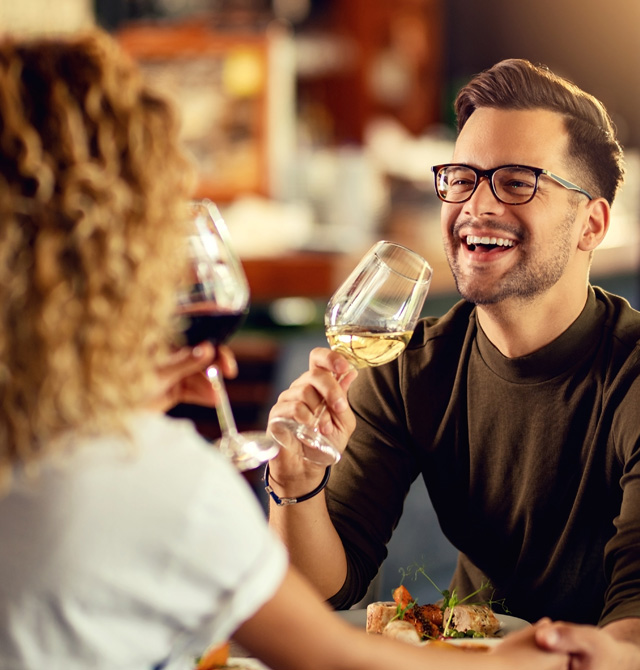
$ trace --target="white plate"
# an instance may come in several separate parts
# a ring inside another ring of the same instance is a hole
[[[255,658],[235,657],[230,657],[225,667],[234,668],[238,670],[269,670],[269,668],[261,662]]]
[[[508,615],[496,614],[496,616],[501,625],[500,629],[495,637],[485,638],[450,638],[446,640],[447,643],[459,646],[493,646],[500,643],[505,635],[527,627],[532,624],[523,619]]]
[[[478,646],[481,647],[485,647],[494,646],[502,643],[503,639],[499,637],[494,637],[492,638],[448,638],[442,641],[449,645],[465,647],[465,648]],[[424,645],[429,646],[429,641],[425,641]]]
[[[525,620],[517,617],[501,614],[495,614],[501,625],[499,633],[500,636],[504,636],[508,634],[530,626],[531,624]]]

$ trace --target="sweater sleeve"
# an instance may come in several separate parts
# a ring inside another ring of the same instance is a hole
[[[618,619],[628,617],[640,617],[640,423],[638,419],[638,407],[640,407],[640,377],[633,374],[630,386],[617,391],[622,397],[617,409],[612,427],[612,433],[622,473],[620,484],[623,492],[619,515],[614,519],[615,533],[605,548],[605,568],[609,584],[605,596],[605,604],[600,621],[601,626]],[[629,363],[637,367],[640,363],[640,355],[637,351]]]
[[[470,307],[460,302],[460,307],[453,310],[443,319],[426,319],[420,322],[408,347],[399,359],[381,367],[362,370],[350,389],[349,400],[358,422],[343,458],[334,470],[327,492],[328,510],[343,543],[347,558],[347,577],[342,588],[329,602],[336,608],[347,608],[362,598],[387,554],[386,546],[403,512],[404,502],[413,482],[421,472],[426,479],[430,470],[427,452],[440,428],[440,417],[445,415],[452,398],[462,343],[467,337]]]
[[[376,370],[363,370],[350,390],[350,402],[357,419],[357,425],[343,458],[333,472],[327,494],[327,503],[334,525],[342,540],[347,557],[348,569],[347,578],[341,590],[329,602],[336,609],[347,608],[362,598],[387,554],[386,546],[402,513],[404,500],[419,470],[404,419],[404,411],[398,383],[398,366],[392,363]]]

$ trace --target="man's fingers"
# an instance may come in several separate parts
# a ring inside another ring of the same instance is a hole
[[[537,627],[535,635],[536,642],[540,647],[550,651],[564,652],[574,654],[586,654],[588,655],[593,653],[593,632],[586,627],[563,623],[545,623]]]
[[[347,373],[352,367],[343,356],[327,348],[321,347],[317,347],[312,350],[309,357],[310,370],[319,369],[323,369],[331,372],[334,376],[339,377]]]

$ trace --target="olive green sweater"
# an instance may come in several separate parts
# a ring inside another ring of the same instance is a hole
[[[359,421],[343,459],[334,469],[328,489],[329,510],[348,554],[348,578],[331,603],[341,609],[360,599],[386,555],[386,545],[402,512],[403,502],[414,479],[422,474],[445,536],[461,551],[453,584],[461,595],[474,591],[488,578],[510,613],[533,622],[543,615],[576,622],[604,623],[626,616],[640,616],[640,315],[622,299],[592,288],[582,314],[561,337],[533,354],[513,359],[506,358],[491,344],[477,324],[474,306],[462,301],[443,317],[422,320],[404,354],[394,363],[362,371],[350,391],[350,401]]]

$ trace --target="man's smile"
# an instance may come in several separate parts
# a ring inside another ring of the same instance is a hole
[[[464,239],[468,249],[473,252],[477,250],[487,252],[499,247],[508,248],[514,246],[514,240],[495,236],[483,236],[467,235]]]

